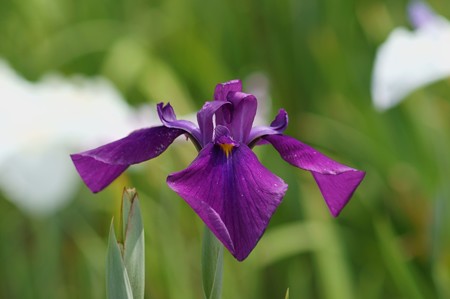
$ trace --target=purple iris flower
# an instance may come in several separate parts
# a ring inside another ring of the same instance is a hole
[[[162,126],[141,129],[133,132],[124,138],[91,150],[76,154],[71,156],[79,174],[91,191],[98,192],[107,186],[131,165],[155,158],[165,151],[176,138],[184,134],[194,143],[199,152],[198,156],[185,170],[168,175],[167,184],[186,201],[237,260],[241,261],[245,259],[257,244],[287,190],[287,184],[281,179],[263,166],[251,149],[253,146],[270,143],[289,164],[310,171],[314,177],[333,216],[338,215],[364,177],[365,173],[336,162],[310,147],[291,137],[282,134],[288,123],[288,116],[284,109],[280,110],[272,123],[268,126],[252,127],[257,107],[257,100],[253,95],[242,92],[241,81],[235,80],[217,85],[214,94],[214,101],[206,102],[197,115],[198,126],[189,121],[177,119],[172,106],[161,103],[157,105],[158,111]]]

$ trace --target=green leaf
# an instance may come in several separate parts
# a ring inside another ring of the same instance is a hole
[[[120,227],[121,231],[120,242],[123,244],[125,240],[126,233],[128,222],[128,218],[134,196],[136,196],[136,193],[134,189],[130,189],[124,188],[122,196],[122,201],[120,219]]]
[[[220,299],[221,295],[222,284],[223,262],[223,247],[222,245],[213,234],[206,226],[203,238],[202,253],[202,275],[204,295],[206,299]]]
[[[133,299],[133,295],[130,283],[127,272],[122,260],[121,251],[117,242],[114,231],[113,220],[110,229],[107,255],[106,274],[107,296],[108,299]]]
[[[391,273],[392,280],[397,284],[398,288],[403,294],[403,298],[420,299],[431,297],[422,294],[423,290],[414,269],[407,260],[404,253],[402,253],[402,249],[399,245],[389,219],[381,217],[375,220],[375,230],[379,239],[380,251],[384,259],[388,269]]]
[[[285,299],[289,299],[289,287],[286,292]]]
[[[134,297],[134,299],[144,299],[145,281],[145,255],[144,232],[139,202],[135,189],[125,189],[123,195],[123,206],[122,211],[125,212],[128,210],[128,214],[122,216],[124,219],[123,225],[125,238],[123,255],[125,267],[126,267]]]

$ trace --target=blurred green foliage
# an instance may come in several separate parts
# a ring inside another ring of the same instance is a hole
[[[286,108],[291,119],[287,133],[314,146],[337,160],[368,172],[365,180],[339,218],[333,219],[328,212],[318,189],[309,175],[284,163],[273,149],[262,147],[257,151],[262,163],[289,183],[289,190],[260,243],[246,261],[239,263],[225,252],[223,298],[283,298],[288,287],[291,298],[349,299],[354,298],[450,298],[450,157],[450,100],[449,82],[440,82],[416,92],[398,107],[384,113],[374,112],[369,94],[372,61],[377,47],[395,26],[408,26],[405,10],[407,1],[350,0],[346,1],[277,1],[123,0],[99,1],[3,0],[0,4],[0,55],[25,77],[33,81],[50,71],[72,74],[101,75],[110,79],[132,105],[170,100],[179,115],[195,112],[212,94],[215,84],[261,71],[270,79],[273,115],[280,106]],[[200,262],[202,223],[184,202],[165,185],[165,175],[184,168],[197,155],[191,145],[181,143],[137,170],[130,170],[104,192],[94,196],[81,183],[72,203],[62,211],[45,218],[35,218],[25,215],[0,195],[0,298],[105,298],[105,259],[110,219],[120,211],[120,195],[124,185],[136,187],[140,195],[146,242],[146,298],[202,298]],[[450,3],[442,0],[429,1],[436,11],[450,17]]]

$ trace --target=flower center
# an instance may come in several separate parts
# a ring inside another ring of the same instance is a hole
[[[224,153],[225,153],[226,157],[228,158],[234,146],[233,144],[224,143],[220,143],[219,145]]]

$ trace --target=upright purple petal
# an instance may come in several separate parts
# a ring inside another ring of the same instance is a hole
[[[256,113],[257,107],[257,100],[253,95],[240,92],[235,93],[229,94],[228,99],[233,105],[233,108],[231,122],[228,126],[234,139],[240,142],[246,142],[250,133]]]
[[[212,141],[213,137],[214,124],[213,123],[213,116],[222,106],[227,105],[232,105],[228,102],[222,101],[213,101],[211,102],[206,102],[202,108],[197,114],[197,119],[199,126],[201,134],[201,141],[200,145],[203,147],[208,143]]]
[[[201,151],[199,155],[187,169],[171,175],[167,178],[168,185],[188,203],[217,237],[234,256],[240,261],[244,260],[256,245],[266,228],[272,215],[280,203],[287,189],[287,185],[278,177],[262,166],[252,151],[244,144],[233,147],[230,154],[227,154],[229,148],[225,148],[221,145],[210,143]]]
[[[242,84],[240,80],[233,80],[223,83],[217,84],[215,89],[214,96],[215,101],[227,102],[230,95],[236,92],[242,92]],[[227,125],[231,122],[231,118],[233,107],[229,106],[226,106],[216,112],[216,124],[223,125]]]
[[[353,193],[365,176],[365,172],[354,169],[339,163],[329,158],[307,145],[291,137],[284,135],[269,135],[262,138],[269,141],[280,154],[282,158],[292,165],[306,170],[311,171],[331,212],[334,217],[338,216],[341,211],[350,199]]]
[[[132,164],[136,164],[156,157],[166,150],[169,145],[179,136],[185,132],[185,130],[168,128],[163,126],[136,130],[126,137],[121,139],[94,149],[80,153],[71,155],[72,160],[80,176],[92,192],[99,192],[107,186]]]
[[[271,122],[270,126],[261,126],[253,127],[249,135],[248,140],[246,143],[251,145],[258,144],[258,145],[266,143],[265,140],[258,141],[258,139],[266,135],[282,134],[288,125],[288,114],[284,109],[280,109],[275,119]]]
[[[165,105],[162,102],[157,105],[157,111],[160,119],[164,126],[168,128],[180,129],[186,131],[184,132],[188,134],[194,138],[194,142],[201,144],[201,136],[199,128],[193,123],[189,121],[185,120],[178,120],[174,111],[172,107],[169,103]]]
[[[217,101],[227,101],[228,94],[231,92],[241,92],[242,90],[242,82],[239,80],[232,80],[227,82],[218,84],[216,86],[214,94],[214,100]]]

